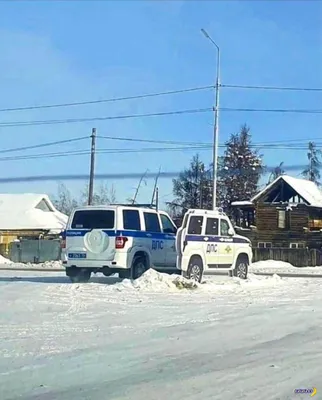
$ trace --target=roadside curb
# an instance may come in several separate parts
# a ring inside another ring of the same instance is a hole
[[[16,271],[37,272],[63,272],[66,270],[62,268],[31,268],[25,267],[27,268],[20,267],[22,268],[12,267],[0,267],[0,271]]]
[[[251,274],[262,276],[272,276],[276,274],[277,275],[281,277],[296,278],[322,278],[322,274],[318,274],[298,273],[296,274],[292,273],[273,271],[275,272],[258,272],[260,271],[254,272],[250,271]],[[2,271],[15,271],[20,272],[24,271],[29,272],[65,272],[65,268],[50,268],[22,267],[21,268],[15,267],[2,267],[1,265],[0,269],[0,273]],[[214,275],[218,275],[216,274],[211,274]]]

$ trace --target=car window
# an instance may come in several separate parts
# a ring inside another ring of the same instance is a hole
[[[140,231],[141,229],[140,218],[139,211],[137,210],[123,210],[123,228],[126,230],[135,230]]]
[[[193,216],[190,218],[188,230],[188,234],[200,235],[202,230],[203,218],[202,216]]]
[[[161,232],[161,230],[158,215],[155,213],[150,213],[144,212],[144,216],[146,231],[151,232]]]
[[[225,220],[221,220],[220,229],[220,235],[223,236],[229,236],[228,233],[230,227],[227,221]]]
[[[206,235],[218,235],[218,234],[219,228],[218,230],[219,220],[216,218],[207,218],[206,231]]]
[[[162,225],[163,232],[166,233],[176,233],[176,229],[171,221],[166,215],[162,214],[160,214],[161,221]]]
[[[72,229],[113,229],[115,222],[115,215],[114,210],[80,210],[75,212],[71,226]]]

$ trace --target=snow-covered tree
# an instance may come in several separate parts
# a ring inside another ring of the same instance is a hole
[[[308,147],[308,151],[307,155],[309,163],[309,164],[302,173],[302,175],[304,178],[316,183],[316,184],[320,184],[319,180],[320,180],[321,157],[322,153],[320,149],[317,149],[316,144],[313,142],[309,142]]]
[[[200,160],[199,155],[195,155],[192,159],[188,168],[181,172],[178,178],[173,180],[173,192],[175,199],[168,204],[174,211],[174,213],[178,215],[183,213],[190,208],[195,208],[212,209],[212,176],[211,169],[206,167],[204,163]]]
[[[222,159],[218,192],[220,192],[221,204],[228,213],[230,209],[231,202],[235,201],[248,200],[258,192],[258,186],[261,175],[263,172],[263,165],[261,157],[256,150],[252,149],[251,138],[248,127],[244,124],[238,134],[232,134],[230,138],[226,143],[226,149]]]

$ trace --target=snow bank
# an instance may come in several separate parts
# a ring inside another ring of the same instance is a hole
[[[295,267],[289,263],[281,261],[269,260],[266,261],[262,261],[254,263],[250,266],[249,271],[252,273],[282,273],[301,274],[305,273],[313,275],[318,274],[322,274],[322,267]]]
[[[125,289],[132,289],[140,291],[151,291],[156,292],[173,291],[177,291],[185,289],[197,289],[200,285],[192,281],[186,279],[180,275],[171,275],[163,273],[158,272],[153,269],[149,269],[139,278],[133,281],[126,279],[121,282],[116,284],[117,289],[121,291]]]
[[[61,261],[47,261],[43,263],[37,263],[39,264],[31,263],[16,263],[8,259],[7,259],[0,255],[0,271],[2,267],[6,269],[6,264],[10,264],[10,268],[12,269],[23,270],[23,269],[30,270],[37,270],[41,269],[46,270],[58,269],[63,271],[64,269]]]
[[[12,264],[14,263],[10,260],[1,255],[0,256],[0,265],[3,264]]]
[[[238,278],[220,277],[205,277],[201,284],[195,282],[187,279],[179,275],[169,275],[164,273],[160,273],[152,269],[148,269],[141,277],[134,281],[132,281],[127,279],[115,284],[115,289],[119,291],[133,290],[137,291],[154,292],[185,292],[189,291],[208,292],[212,292],[220,290],[228,291],[233,290],[244,289],[248,287],[253,287],[274,286],[281,283],[282,279],[278,275],[274,274],[273,276],[257,276],[253,274],[249,274],[248,280],[242,280]]]

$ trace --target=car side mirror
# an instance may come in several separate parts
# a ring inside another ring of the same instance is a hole
[[[229,236],[234,236],[234,230],[231,228],[229,228],[228,233]]]

